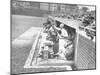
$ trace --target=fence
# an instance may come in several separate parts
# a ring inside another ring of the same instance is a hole
[[[74,57],[77,59],[76,63],[75,63],[78,69],[95,69],[96,67],[96,52],[95,43],[92,41],[79,34],[78,42],[77,51],[77,55]]]

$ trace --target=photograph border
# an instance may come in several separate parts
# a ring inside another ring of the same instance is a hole
[[[95,5],[79,4],[76,4],[75,2],[76,5],[87,6],[94,6],[95,8],[95,13],[96,17],[95,15],[96,19],[96,23],[95,21],[96,25],[96,35],[95,42],[96,40],[95,47],[95,68],[93,69],[85,69],[75,70],[71,70],[65,71],[67,70],[59,71],[53,71],[39,72],[32,72],[22,73],[12,74],[12,67],[11,69],[12,65],[12,58],[11,60],[12,54],[12,1],[14,0],[10,0],[10,73],[11,75],[24,74],[31,74],[42,73],[46,73],[59,72],[67,72],[80,71],[94,70],[96,70],[97,66],[96,63],[97,65],[97,59],[96,61],[97,56],[96,52],[97,54],[97,6]],[[22,0],[24,1],[20,0],[15,0],[13,1],[24,2],[35,2],[44,3],[48,3],[61,4],[68,4],[73,5],[74,3],[61,3],[53,2],[49,2],[35,1],[26,1]]]

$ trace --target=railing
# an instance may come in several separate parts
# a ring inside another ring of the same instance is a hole
[[[39,39],[40,35],[44,28],[42,29],[41,30],[38,34],[35,40],[35,42],[32,48],[33,50],[34,48],[34,53],[33,56],[34,54],[33,59],[34,57],[33,61],[34,59],[34,64],[37,64],[37,61],[39,49],[36,47],[38,47]],[[32,64],[33,64],[33,63],[32,62]]]
[[[87,29],[95,32],[97,31],[93,29],[88,27],[80,26],[81,27],[85,29]]]

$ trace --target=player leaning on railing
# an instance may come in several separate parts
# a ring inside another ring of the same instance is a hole
[[[74,49],[73,48],[73,43],[70,39],[69,41],[69,36],[68,31],[64,28],[64,24],[60,24],[60,28],[59,28],[54,25],[54,30],[55,28],[57,32],[58,30],[59,43],[59,52],[57,53],[60,57],[60,59],[62,59],[67,60],[65,59],[69,60],[73,58],[69,56],[73,56],[72,55]]]

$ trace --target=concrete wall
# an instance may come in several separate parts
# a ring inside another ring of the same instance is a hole
[[[54,3],[55,4],[51,3],[50,5],[50,9],[48,10],[53,11],[58,11],[58,5]]]
[[[40,3],[40,10],[45,10],[49,11],[49,4],[47,3]]]

